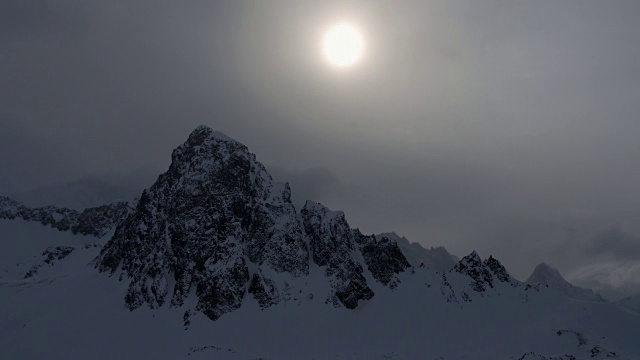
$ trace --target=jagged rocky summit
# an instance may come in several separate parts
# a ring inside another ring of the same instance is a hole
[[[475,250],[460,260],[451,271],[466,275],[473,280],[471,284],[473,288],[476,292],[484,292],[490,288],[494,288],[497,282],[510,284],[514,286],[519,286],[520,282],[511,277],[504,266],[497,260],[491,256],[483,261]]]
[[[252,296],[262,308],[286,301],[301,301],[320,296],[328,303],[352,309],[375,295],[367,279],[368,275],[385,286],[393,288],[400,282],[396,275],[410,266],[395,242],[361,234],[357,229],[351,229],[342,212],[333,212],[319,203],[308,201],[299,214],[291,201],[291,190],[287,183],[276,183],[246,146],[205,126],[200,126],[192,132],[186,142],[173,151],[171,166],[150,188],[144,190],[135,208],[118,226],[113,237],[105,246],[95,263],[99,271],[117,273],[130,284],[124,301],[132,310],[146,304],[152,308],[163,306],[167,302],[172,306],[182,306],[190,295],[198,297],[195,309],[214,319],[241,306],[245,297]],[[314,294],[306,281],[312,266],[321,267],[328,290],[325,294]]]

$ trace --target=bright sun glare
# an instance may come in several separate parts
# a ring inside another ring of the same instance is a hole
[[[340,24],[332,27],[328,30],[324,36],[323,43],[323,52],[328,61],[333,65],[339,67],[347,67],[353,65],[358,62],[362,55],[364,50],[364,46],[361,34],[355,27],[347,24]]]

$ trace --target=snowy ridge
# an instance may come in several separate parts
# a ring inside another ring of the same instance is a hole
[[[450,270],[459,260],[459,258],[451,254],[443,247],[432,247],[428,249],[425,248],[417,242],[411,242],[404,236],[400,236],[394,232],[389,232],[376,235],[379,239],[385,237],[396,242],[404,255],[412,266],[418,267],[423,264],[427,267],[436,271],[443,272]]]
[[[451,271],[466,275],[472,279],[473,290],[479,293],[485,292],[490,288],[494,288],[494,284],[498,282],[507,283],[516,286],[520,283],[511,277],[506,270],[500,263],[500,262],[491,256],[483,262],[477,252],[474,251],[460,260]]]
[[[538,284],[544,284],[564,294],[570,298],[578,300],[591,301],[607,301],[591,289],[586,289],[573,285],[564,279],[558,270],[544,263],[540,263],[525,282],[533,285]]]
[[[121,219],[123,219],[129,210],[127,202],[119,202],[85,209],[81,213],[75,210],[53,206],[49,206],[32,208],[24,205],[17,201],[8,197],[4,197],[0,196],[0,219],[8,219],[10,220],[18,218],[28,221],[38,222],[45,226],[49,226],[62,231],[71,231],[75,234],[89,235],[101,237],[108,233]]]

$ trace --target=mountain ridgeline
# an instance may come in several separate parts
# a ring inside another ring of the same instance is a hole
[[[333,306],[354,309],[380,292],[394,292],[408,276],[426,276],[425,286],[438,283],[445,302],[461,304],[472,301],[473,295],[485,297],[505,286],[520,292],[520,296],[526,303],[530,291],[539,291],[538,283],[557,288],[557,277],[545,276],[529,285],[516,281],[494,257],[483,260],[474,252],[460,260],[441,247],[428,249],[395,234],[364,235],[357,229],[352,229],[341,211],[332,211],[318,202],[308,201],[298,212],[291,201],[291,190],[288,184],[275,182],[265,168],[243,144],[205,126],[200,126],[192,132],[186,142],[173,151],[171,165],[133,204],[120,202],[79,211],[51,206],[31,208],[9,198],[0,197],[0,218],[33,221],[64,231],[99,237],[116,230],[92,263],[101,272],[116,276],[128,284],[124,302],[131,311],[143,306],[185,308],[185,327],[193,314],[199,312],[214,320],[251,302],[263,309],[276,305],[319,301]],[[67,256],[75,247],[50,248],[42,255],[48,265]],[[38,272],[39,265],[29,272],[29,278]]]
[[[203,125],[192,132],[186,142],[173,151],[170,167],[132,203],[116,203],[79,211],[55,206],[30,207],[10,198],[0,198],[0,223],[5,244],[0,261],[0,317],[4,319],[0,332],[0,358],[126,358],[138,353],[160,358],[272,359],[329,358],[376,359],[474,358],[481,359],[628,359],[640,353],[637,299],[631,298],[614,306],[592,292],[570,285],[556,270],[544,264],[537,267],[527,284],[514,279],[500,262],[492,256],[482,259],[475,251],[459,260],[442,248],[426,249],[393,233],[368,236],[351,227],[342,211],[332,211],[318,202],[308,201],[298,210],[293,204],[289,184],[275,182],[246,146]],[[151,315],[138,309],[164,309]]]
[[[381,238],[386,238],[397,243],[403,253],[411,265],[416,267],[425,266],[430,268],[435,271],[444,272],[452,269],[459,260],[457,256],[451,254],[442,246],[427,249],[417,242],[411,242],[404,236],[400,236],[394,232],[377,234],[376,237]]]
[[[75,234],[88,235],[99,237],[106,235],[130,210],[127,202],[116,202],[100,206],[87,208],[82,211],[61,207],[57,207],[52,205],[40,207],[29,207],[11,198],[0,196],[0,219],[6,219],[11,220],[16,219],[37,222],[45,226],[49,226],[60,231],[70,231]]]

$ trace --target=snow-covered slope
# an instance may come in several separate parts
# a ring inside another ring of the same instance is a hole
[[[534,270],[526,282],[530,284],[545,284],[573,299],[588,301],[607,301],[591,289],[586,289],[573,285],[564,279],[558,270],[544,263],[540,263]]]
[[[386,238],[397,243],[402,252],[412,266],[418,267],[422,265],[434,270],[442,272],[450,270],[459,260],[456,256],[451,254],[443,247],[432,247],[428,249],[425,248],[417,242],[411,242],[404,236],[401,237],[394,232],[377,234],[377,238]]]
[[[608,303],[576,302],[546,288],[500,281],[497,274],[489,270],[492,283],[483,293],[474,291],[475,279],[455,271],[439,274],[425,268],[418,268],[397,275],[402,284],[395,289],[376,287],[376,295],[354,311],[343,307],[336,308],[321,301],[289,300],[263,309],[253,297],[246,295],[240,308],[213,321],[203,314],[194,312],[185,322],[184,311],[189,305],[151,309],[145,306],[132,311],[121,305],[129,284],[97,273],[88,264],[98,254],[97,247],[74,251],[62,260],[26,279],[3,280],[0,286],[0,359],[78,359],[151,358],[174,359],[270,359],[274,360],[301,359],[553,359],[570,359],[638,358],[640,351],[637,335],[640,331],[640,317],[625,312]],[[322,277],[311,269],[307,281],[312,284]]]
[[[69,230],[63,232],[19,219],[2,221],[24,223],[69,236],[41,250],[19,271],[7,271],[0,281],[0,359],[107,359],[124,358],[203,359],[252,359],[560,359],[640,358],[640,317],[607,303],[574,301],[543,285],[524,284],[512,278],[496,258],[483,259],[474,251],[445,272],[411,266],[394,240],[365,235],[349,226],[344,214],[309,200],[298,213],[291,203],[289,186],[275,182],[245,146],[206,127],[199,127],[173,152],[171,167],[148,189],[103,245],[104,238],[81,241]]]
[[[637,314],[640,314],[640,295],[635,295],[637,296],[631,296],[623,299],[615,303],[619,306],[619,307]]]

